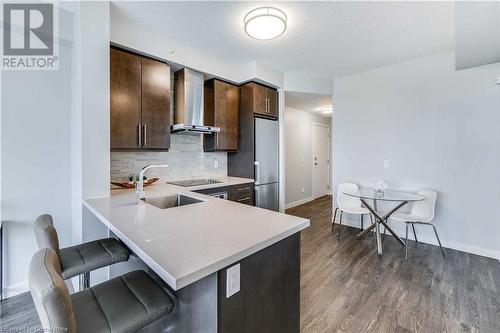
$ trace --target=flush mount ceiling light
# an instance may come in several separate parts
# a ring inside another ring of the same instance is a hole
[[[282,10],[272,7],[259,7],[247,13],[244,19],[244,28],[247,35],[258,40],[270,40],[281,36],[285,31],[287,27],[287,16]]]

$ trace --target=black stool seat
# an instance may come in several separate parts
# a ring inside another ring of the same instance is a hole
[[[93,270],[111,265],[120,262],[129,260],[130,252],[120,244],[118,240],[114,238],[108,238],[104,239],[101,239],[66,248],[60,249],[60,256],[62,275],[65,280],[73,277]]]
[[[74,310],[78,333],[98,333],[105,332],[116,333],[135,332],[159,319],[159,318],[172,312],[174,304],[169,295],[144,271],[134,271],[95,286],[76,293],[71,296]]]
[[[133,271],[71,295],[62,277],[59,258],[56,252],[49,248],[43,248],[33,255],[29,270],[29,284],[32,297],[43,328],[47,332],[90,333],[134,333],[173,311],[175,304],[173,295],[144,271]]]
[[[61,264],[62,278],[68,279],[81,274],[88,275],[90,271],[128,260],[130,256],[130,251],[120,243],[117,239],[111,238],[102,239],[60,249],[58,235],[53,223],[52,215],[47,214],[39,216],[34,223],[34,231],[37,242],[40,249],[47,248],[53,249],[58,256]]]

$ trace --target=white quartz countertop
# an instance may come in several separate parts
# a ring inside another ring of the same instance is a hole
[[[137,199],[134,190],[113,190],[110,197],[89,199],[84,200],[83,204],[167,283],[176,291],[304,229],[310,225],[309,220],[192,192],[194,190],[250,183],[252,179],[228,177],[223,183],[192,187],[182,187],[163,183],[155,184],[145,188],[146,197],[153,197],[173,195],[178,193],[203,200],[199,203],[166,209],[160,209]]]

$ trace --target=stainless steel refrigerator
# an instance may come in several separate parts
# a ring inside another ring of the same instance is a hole
[[[255,118],[255,160],[254,164],[255,170],[255,203],[257,207],[278,211],[279,209],[279,130],[278,121],[259,118]]]

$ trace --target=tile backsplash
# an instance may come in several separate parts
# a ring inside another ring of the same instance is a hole
[[[168,164],[170,167],[163,169],[151,169],[146,172],[146,176],[151,177],[158,177],[164,181],[204,178],[224,178],[227,174],[227,153],[223,152],[204,152],[203,148],[202,135],[194,133],[171,134],[171,146],[168,152],[141,151],[129,152],[111,152],[111,179],[116,180],[125,179],[132,175],[138,174],[141,168],[147,165],[156,164]]]

